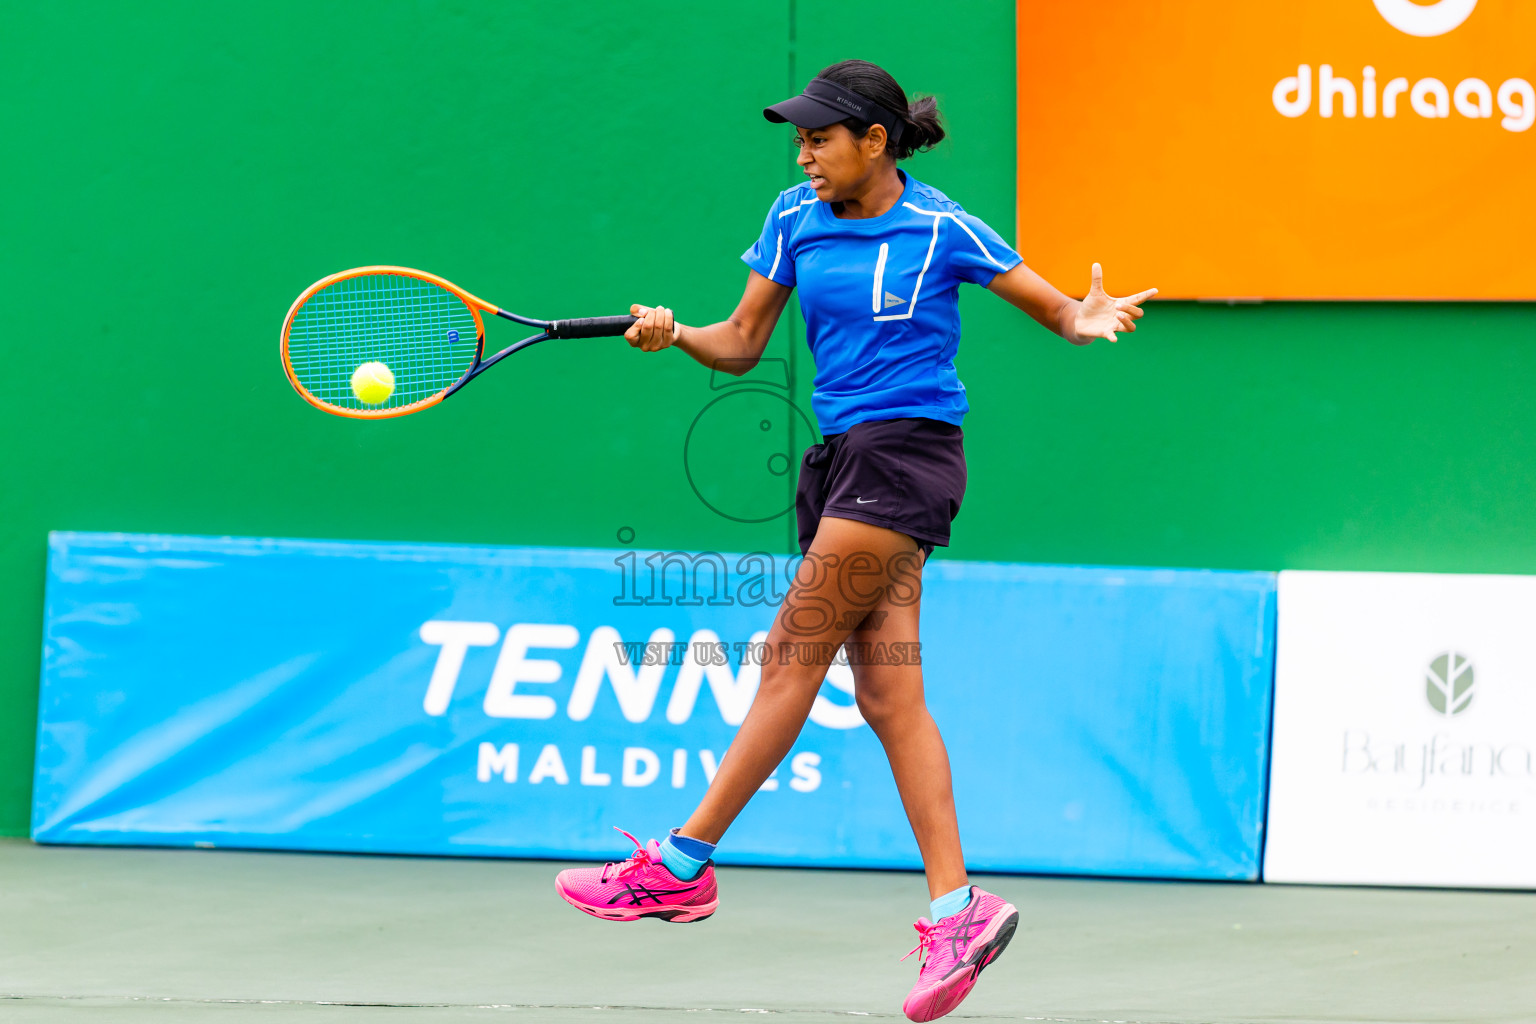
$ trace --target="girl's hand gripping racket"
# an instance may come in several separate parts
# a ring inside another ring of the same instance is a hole
[[[321,411],[354,418],[384,418],[405,415],[433,406],[509,355],[547,339],[620,336],[637,320],[630,315],[550,321],[528,318],[498,308],[435,275],[403,267],[368,266],[335,273],[306,288],[288,312],[281,333],[281,357],[288,380],[301,397]],[[485,358],[483,312],[537,328],[541,331]]]

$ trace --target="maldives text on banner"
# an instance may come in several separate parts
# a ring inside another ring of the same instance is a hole
[[[625,843],[609,826],[656,834],[681,820],[701,794],[758,688],[753,642],[764,637],[793,566],[784,557],[55,533],[51,539],[33,832],[39,842],[155,844],[580,858],[622,856]],[[922,659],[931,706],[949,741],[970,863],[979,869],[1209,878],[1256,878],[1264,808],[1274,609],[1274,576],[1260,573],[1062,568],[936,561],[924,570]],[[920,862],[879,744],[853,705],[851,668],[835,665],[803,735],[721,847],[721,860],[736,863],[914,867]]]
[[[1536,888],[1536,634],[1536,577],[1400,573],[1281,572],[1270,825],[1264,868],[1265,880],[1316,883]]]

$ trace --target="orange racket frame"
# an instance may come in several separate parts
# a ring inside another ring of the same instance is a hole
[[[305,289],[292,304],[284,320],[280,338],[280,351],[284,372],[291,386],[308,404],[330,414],[359,419],[381,419],[403,416],[434,406],[456,392],[481,373],[506,357],[531,345],[557,338],[609,337],[622,335],[637,318],[631,315],[546,321],[514,314],[485,301],[440,276],[411,268],[387,265],[372,265],[341,271],[322,278]],[[328,403],[312,394],[298,379],[290,359],[289,338],[295,315],[314,294],[338,282],[353,278],[382,274],[414,278],[444,289],[462,301],[471,312],[476,332],[475,360],[469,369],[453,384],[427,397],[399,407],[384,409],[350,409]],[[485,331],[482,312],[541,329],[541,333],[525,338],[488,358],[484,357]]]

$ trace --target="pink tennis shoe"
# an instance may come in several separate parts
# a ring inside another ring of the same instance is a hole
[[[903,1011],[910,1020],[918,1022],[933,1021],[953,1011],[966,997],[974,986],[981,971],[999,956],[1012,938],[1020,916],[1015,907],[1001,898],[972,885],[970,902],[965,909],[935,923],[921,917],[915,925],[920,937],[918,946],[907,955],[919,954],[921,962],[918,980],[903,1004]]]
[[[631,921],[652,917],[675,923],[689,923],[705,920],[718,908],[718,892],[713,863],[707,862],[698,876],[690,881],[680,880],[664,865],[656,839],[642,845],[631,833],[621,831],[637,846],[636,852],[623,862],[606,864],[601,867],[566,869],[557,875],[556,888],[561,898],[583,912],[605,920]]]

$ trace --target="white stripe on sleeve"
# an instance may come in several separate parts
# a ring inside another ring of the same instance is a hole
[[[957,214],[953,212],[946,214],[960,226],[977,246],[986,258],[1001,270],[1006,268],[991,255],[979,238]]]

